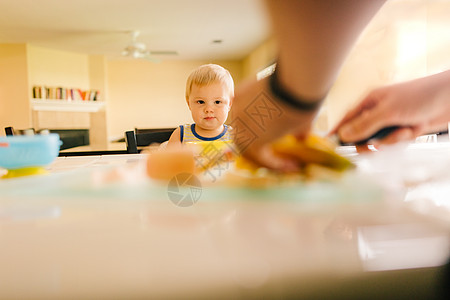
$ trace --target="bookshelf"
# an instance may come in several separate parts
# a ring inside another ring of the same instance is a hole
[[[31,104],[31,109],[35,111],[54,111],[77,112],[98,112],[104,109],[106,103],[102,101],[93,101],[73,100],[49,99],[34,99],[34,98],[30,100]]]
[[[33,98],[31,100],[31,107],[33,111],[53,111],[76,112],[97,112],[104,108],[104,102],[98,101],[98,90],[83,90],[74,88],[56,87],[41,86],[35,85],[32,89]]]

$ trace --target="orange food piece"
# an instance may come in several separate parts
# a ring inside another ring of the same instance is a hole
[[[195,166],[194,153],[190,149],[182,148],[177,148],[175,149],[166,149],[163,151],[156,151],[150,154],[147,161],[147,172],[148,176],[154,179],[163,180],[170,180],[177,175],[181,173],[189,173],[193,175]]]
[[[287,135],[272,144],[272,148],[277,155],[291,158],[292,159],[297,162],[302,171],[308,173],[308,165],[325,167],[335,172],[341,172],[354,167],[354,164],[346,158],[336,153],[334,144],[326,139],[316,135],[309,135],[305,140],[299,140],[291,135]],[[242,157],[238,157],[236,160],[236,168],[241,169],[245,169],[254,172],[260,167]]]
[[[327,167],[337,171],[343,171],[354,167],[353,163],[346,158],[338,154],[334,150],[334,145],[324,138],[314,135],[310,135],[304,140],[297,140],[294,136],[288,135],[273,143],[273,148],[276,153],[282,156],[287,156],[293,158],[298,162],[300,166],[305,166],[308,164],[314,164]]]

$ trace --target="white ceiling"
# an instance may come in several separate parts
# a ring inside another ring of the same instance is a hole
[[[151,51],[178,51],[178,56],[158,56],[159,59],[200,59],[204,60],[241,59],[262,42],[269,37],[270,31],[263,0],[0,0],[0,43],[29,43],[33,45],[89,54],[103,54],[109,57],[119,58],[122,51],[131,42],[131,31],[138,29],[141,33],[137,41],[145,43]],[[449,34],[450,30],[450,0],[389,0],[384,7],[384,21],[377,25],[383,26],[404,21],[428,20],[428,30],[434,33],[435,40],[441,49],[450,46]],[[212,40],[223,40],[221,44],[214,44]],[[429,40],[429,47],[433,41]]]
[[[180,54],[176,57],[159,57],[163,59],[241,59],[269,36],[269,27],[262,0],[256,0],[97,0],[0,0],[0,43],[29,43],[33,45],[89,54],[104,54],[110,57],[119,56],[123,49],[130,43],[131,37],[130,31],[137,30],[141,32],[138,41],[146,44],[149,49],[154,51],[173,50]],[[223,40],[221,44],[214,44],[212,40]]]

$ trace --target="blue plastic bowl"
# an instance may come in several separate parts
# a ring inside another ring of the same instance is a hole
[[[19,136],[14,136],[0,137],[0,167],[11,170],[28,167],[48,166],[58,156],[61,143],[58,134],[52,133],[47,135]]]

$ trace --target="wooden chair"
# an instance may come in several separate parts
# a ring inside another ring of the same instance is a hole
[[[135,131],[129,131],[125,132],[125,140],[127,147],[127,153],[139,153],[142,149],[142,147],[145,147],[155,143],[160,144],[168,140],[173,132],[173,129],[157,131],[152,132],[140,133],[135,133]]]

